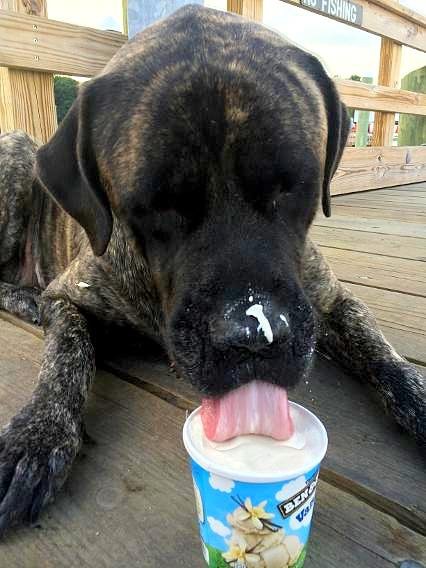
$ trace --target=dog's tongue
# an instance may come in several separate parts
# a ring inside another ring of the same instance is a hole
[[[239,435],[252,434],[260,434],[272,437],[279,440],[286,440],[292,436],[294,428],[289,411],[289,406],[286,389],[261,381],[253,381],[234,390],[220,398],[205,398],[202,402],[201,416],[205,434],[208,439],[219,442],[228,440]]]

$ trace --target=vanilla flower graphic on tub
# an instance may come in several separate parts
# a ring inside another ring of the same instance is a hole
[[[233,530],[231,537],[228,542],[229,550],[221,555],[232,568],[287,568],[295,565],[302,550],[302,546],[297,536],[286,536],[283,529],[270,520],[275,516],[264,509],[268,501],[263,501],[254,507],[249,497],[244,501],[233,498],[239,506],[235,511],[227,516],[227,520]]]

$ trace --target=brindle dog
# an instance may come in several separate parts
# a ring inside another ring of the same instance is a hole
[[[83,410],[96,369],[91,322],[123,324],[162,343],[179,372],[206,394],[218,395],[256,377],[290,387],[309,373],[316,344],[362,380],[375,386],[385,407],[404,428],[425,444],[425,389],[422,377],[384,338],[368,308],[338,282],[307,234],[321,198],[325,215],[330,213],[329,185],[343,151],[348,132],[347,115],[334,86],[316,59],[263,27],[231,15],[190,5],[146,30],[121,49],[98,77],[81,86],[78,98],[52,140],[36,152],[35,144],[22,132],[0,137],[0,308],[45,326],[46,344],[38,384],[29,403],[4,428],[0,437],[0,534],[13,524],[32,522],[65,481],[82,442]],[[261,305],[272,326],[275,341],[269,345],[254,318],[245,314],[250,295]]]

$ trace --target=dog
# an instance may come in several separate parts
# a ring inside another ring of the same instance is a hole
[[[425,447],[425,384],[415,367],[399,356],[381,333],[371,312],[338,281],[307,233],[319,205],[330,216],[330,182],[341,158],[349,130],[347,113],[332,82],[317,59],[265,27],[229,14],[190,4],[143,31],[124,46],[98,76],[81,86],[77,99],[52,139],[40,149],[22,132],[1,135],[0,141],[0,308],[45,327],[45,349],[38,382],[30,401],[3,429],[0,436],[0,535],[15,524],[34,522],[65,481],[83,440],[83,410],[95,373],[95,330],[111,323],[129,328],[162,344],[181,375],[207,396],[220,396],[257,376],[288,389],[309,374],[316,346],[360,379],[372,385],[395,420]],[[255,318],[247,315],[248,297],[262,307],[275,341],[268,341]]]

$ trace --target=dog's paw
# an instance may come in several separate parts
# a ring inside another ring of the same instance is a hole
[[[45,411],[38,413],[28,407],[13,419],[0,435],[0,538],[10,527],[21,524],[32,524],[38,517],[41,510],[55,495],[64,482],[81,445],[82,427],[71,420],[66,420],[63,415],[51,415]]]
[[[413,365],[402,360],[389,362],[384,365],[376,375],[377,380],[380,385],[380,391],[386,407],[403,429],[416,438],[422,452],[426,455],[426,379]]]
[[[10,313],[32,324],[39,325],[41,324],[40,310],[40,291],[34,288],[14,288],[16,289],[9,290],[3,295],[2,302],[2,307]]]
[[[40,294],[38,290],[30,288],[19,289],[16,306],[17,315],[26,321],[36,325],[41,325],[40,308]]]

